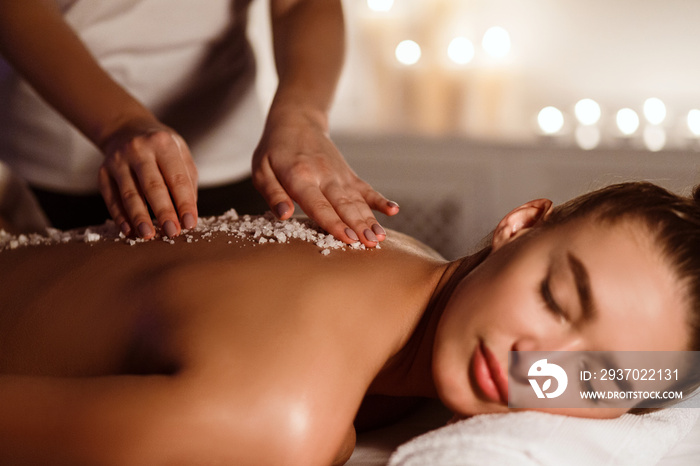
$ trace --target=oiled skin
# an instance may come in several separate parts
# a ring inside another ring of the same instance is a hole
[[[392,232],[379,250],[339,251],[323,256],[315,245],[301,241],[260,245],[226,236],[190,243],[179,237],[173,245],[158,240],[129,246],[121,242],[75,243],[0,251],[0,452],[0,465],[49,461],[54,464],[198,464],[220,461],[229,464],[326,464],[348,458],[354,438],[352,420],[366,392],[386,363],[407,343],[449,263],[406,236]]]

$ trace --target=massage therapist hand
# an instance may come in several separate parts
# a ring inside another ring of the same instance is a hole
[[[293,215],[295,200],[304,212],[324,229],[340,240],[349,243],[360,241],[368,247],[373,247],[386,238],[386,233],[372,213],[372,208],[389,216],[398,213],[399,205],[387,199],[358,177],[329,138],[324,116],[310,111],[305,112],[294,109],[280,110],[272,106],[262,138],[253,156],[253,182],[278,218],[287,219]]]
[[[156,120],[134,122],[115,132],[100,145],[105,157],[99,171],[98,180],[100,190],[112,218],[126,235],[134,234],[148,240],[156,234],[148,208],[150,207],[163,231],[169,237],[178,236],[182,228],[195,228],[197,217],[197,170],[188,147],[182,137]]]
[[[391,203],[358,177],[329,138],[328,113],[339,77],[344,57],[344,22],[341,2],[337,0],[270,0],[270,7],[274,53],[278,79],[278,86],[268,114],[265,129],[252,161],[253,183],[263,196],[274,213],[281,219],[289,218],[293,213],[295,200],[307,215],[335,237],[347,243],[359,241],[371,248],[387,236],[372,213],[372,208],[391,216],[399,212],[398,204]]]
[[[188,148],[180,136],[159,122],[155,116],[100,66],[80,38],[65,21],[56,2],[42,0],[0,1],[0,52],[48,103],[69,121],[106,155],[98,175],[100,188],[111,215],[124,232],[150,239],[156,234],[147,209],[148,203],[156,216],[158,223],[168,236],[179,234],[182,227],[195,227],[197,216],[196,200],[197,172]]]

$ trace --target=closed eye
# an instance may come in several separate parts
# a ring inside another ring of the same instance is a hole
[[[564,321],[565,321],[569,318],[564,311],[559,305],[554,298],[551,291],[550,282],[550,274],[549,272],[540,285],[540,295],[545,305],[550,312]]]

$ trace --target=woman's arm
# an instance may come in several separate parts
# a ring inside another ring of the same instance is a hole
[[[154,115],[110,77],[100,66],[80,39],[65,21],[55,2],[51,0],[0,0],[0,52],[43,98],[97,146],[106,156],[99,178],[101,190],[111,214],[117,223],[146,237],[152,237],[155,232],[145,202],[150,204],[160,224],[171,221],[178,232],[181,220],[190,227],[195,225],[184,221],[186,213],[196,219],[196,169],[186,144],[179,136],[159,122]],[[169,192],[173,195],[177,212],[173,206]]]
[[[307,214],[337,238],[347,242],[361,240],[366,246],[374,246],[386,236],[374,217],[372,208],[391,216],[398,212],[398,205],[391,203],[358,177],[348,165],[329,137],[328,114],[344,58],[344,25],[341,5],[339,0],[270,0],[276,66],[279,78],[279,84],[269,112],[263,136],[253,158],[253,178],[256,186],[278,217],[287,218],[293,214],[293,198]]]

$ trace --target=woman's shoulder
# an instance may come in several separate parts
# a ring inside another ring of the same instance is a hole
[[[393,230],[388,231],[387,239],[381,243],[381,247],[389,247],[401,251],[423,257],[429,260],[444,262],[446,261],[444,257],[431,247],[417,239],[409,235]]]

